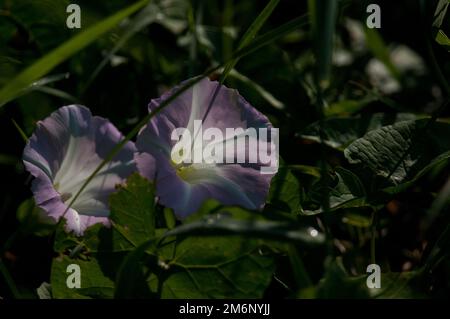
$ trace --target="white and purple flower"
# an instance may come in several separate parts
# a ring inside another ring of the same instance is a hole
[[[82,235],[86,228],[97,223],[109,224],[109,217],[108,197],[115,189],[116,184],[122,183],[136,168],[133,159],[135,148],[133,142],[128,142],[113,159],[91,181],[69,209],[68,204],[78,191],[89,176],[106,157],[113,147],[123,139],[122,134],[106,119],[93,115],[85,106],[71,105],[60,108],[44,120],[37,123],[37,128],[24,149],[23,160],[26,168],[35,178],[32,183],[32,190],[37,205],[57,222],[63,215],[66,220],[66,229],[73,232],[77,235]]]
[[[260,113],[235,91],[208,79],[202,79],[171,102],[144,127],[139,134],[136,144],[138,151],[135,157],[136,164],[141,175],[155,181],[157,195],[161,204],[173,209],[178,218],[183,218],[197,211],[205,200],[211,198],[227,205],[237,205],[250,209],[260,209],[264,205],[271,179],[276,171],[261,173],[267,165],[278,165],[278,158],[275,159],[276,163],[268,163],[260,160],[254,161],[238,161],[234,159],[252,157],[258,146],[270,151],[273,156],[276,148],[274,141],[267,137],[263,138],[259,135],[248,136],[249,139],[256,139],[258,143],[250,143],[251,147],[247,145],[235,148],[234,144],[227,144],[231,140],[235,140],[238,136],[227,136],[227,129],[241,129],[241,134],[245,134],[248,129],[268,130],[273,129],[267,117]],[[173,149],[178,147],[181,140],[173,140],[174,132],[182,127],[192,139],[192,152],[188,153],[204,154],[206,146],[217,150],[218,145],[223,162],[205,159],[201,161],[173,162]],[[200,122],[204,129],[213,128],[215,133],[206,138],[214,142],[209,144],[197,143],[197,139],[205,138],[195,127]],[[151,101],[149,105],[149,112],[153,111],[180,88],[176,87],[159,98]],[[230,161],[229,153],[230,145],[233,149]]]

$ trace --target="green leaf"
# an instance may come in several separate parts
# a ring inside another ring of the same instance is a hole
[[[111,213],[110,217],[113,223],[115,228],[135,246],[137,246],[155,235],[155,212],[154,208],[155,204],[154,200],[155,198],[153,187],[148,180],[135,173],[128,178],[125,186],[119,186],[118,191],[110,196],[110,205]]]
[[[365,199],[366,195],[365,189],[362,183],[358,177],[350,171],[338,166],[335,171],[337,182],[335,186],[328,186],[329,202],[330,207],[329,208],[331,212],[342,208],[363,207],[368,206]],[[308,215],[315,215],[323,212],[323,208],[319,207],[318,209],[308,210],[305,209],[301,214]],[[321,198],[324,191],[320,188],[315,192],[319,192],[317,202],[322,203]]]
[[[135,245],[120,232],[114,227],[107,228],[101,224],[96,224],[86,229],[83,237],[81,241],[78,241],[78,243],[87,249],[89,253],[116,252],[128,252],[134,249]]]
[[[258,241],[229,236],[227,237],[190,237],[178,242],[176,246],[167,246],[160,251],[160,262],[166,269],[160,278],[162,280],[161,298],[261,298],[271,280],[274,269],[274,264],[272,258],[263,254],[260,250]]]
[[[350,143],[363,136],[368,132],[382,127],[391,124],[407,120],[417,119],[415,115],[408,113],[387,114],[381,113],[375,113],[368,116],[364,115],[353,117],[347,117],[329,118],[323,121],[324,143],[330,147],[343,151]],[[320,126],[318,122],[315,122],[304,129],[301,133],[301,137],[308,140],[320,143]]]
[[[346,148],[344,152],[345,156],[351,164],[358,164],[368,169],[375,174],[384,178],[395,185],[414,179],[416,175],[423,175],[425,171],[429,169],[431,161],[435,158],[440,162],[448,158],[447,153],[450,149],[450,142],[441,138],[450,134],[450,124],[438,122],[433,124],[429,127],[430,123],[428,119],[424,119],[413,121],[405,121],[390,125],[371,131],[361,138],[355,141]]]
[[[355,199],[362,197],[366,195],[364,187],[358,177],[350,171],[345,169],[341,167],[336,167],[336,174],[338,178],[338,183],[336,187],[331,190],[329,194],[330,198],[330,208],[335,209]]]
[[[87,28],[46,55],[24,70],[4,86],[0,91],[0,108],[5,104],[20,95],[24,89],[28,88],[32,84],[41,77],[45,75],[56,66],[88,45],[116,26],[120,22],[127,17],[136,12],[147,4],[149,0],[142,0],[128,7],[105,19],[91,27]]]
[[[100,254],[91,256],[87,259],[73,259],[67,256],[62,255],[53,259],[51,274],[51,284],[53,297],[56,299],[105,298],[113,298],[115,273],[124,257],[120,254]],[[77,264],[80,268],[80,278],[81,288],[68,288],[66,282],[69,275],[66,268],[71,264]]]
[[[110,196],[110,206],[111,212],[110,216],[113,226],[108,228],[101,224],[97,224],[93,225],[86,230],[83,237],[79,238],[67,233],[61,226],[56,233],[54,248],[56,252],[63,252],[78,246],[82,249],[86,249],[90,253],[115,252],[128,252],[154,236],[155,230],[154,190],[152,184],[147,180],[136,173],[129,176],[124,186],[118,186],[118,191]]]

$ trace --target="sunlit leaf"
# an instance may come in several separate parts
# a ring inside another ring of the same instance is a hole
[[[128,178],[125,186],[119,187],[118,191],[110,196],[110,203],[111,213],[110,217],[114,225],[114,228],[120,232],[123,236],[136,246],[154,236],[155,232],[155,213],[154,215],[155,198],[153,186],[146,179],[135,173]]]

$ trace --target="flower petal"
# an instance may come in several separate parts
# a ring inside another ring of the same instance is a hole
[[[69,209],[66,205],[77,192],[90,175],[113,148],[124,136],[106,119],[92,115],[85,106],[71,105],[60,108],[43,121],[38,122],[36,130],[24,149],[23,160],[26,168],[35,178],[33,182],[32,189],[37,205],[44,209],[48,215],[57,220],[64,215],[67,221],[67,229],[73,231],[78,235],[82,234],[84,230],[91,225],[100,222],[107,224],[109,215],[108,200],[109,194],[115,190],[115,185],[121,182],[135,170],[133,158],[135,147],[132,142],[128,142],[119,152],[92,180]]]
[[[185,166],[177,167],[171,162],[170,151],[177,142],[170,139],[172,132],[175,128],[187,128],[193,137],[197,138],[194,129],[194,120],[201,120],[206,117],[202,125],[204,130],[211,128],[219,129],[224,138],[228,129],[272,128],[271,124],[267,118],[253,107],[239,95],[237,91],[225,87],[216,82],[204,79],[184,92],[162,110],[159,114],[152,118],[146,127],[140,131],[136,144],[138,151],[135,156],[138,169],[141,174],[150,179],[156,179],[156,190],[161,204],[174,209],[176,215],[181,219],[197,211],[206,199],[213,198],[226,205],[238,205],[251,209],[260,209],[264,203],[273,174],[260,174],[261,163],[244,163],[240,164],[235,162],[228,164],[192,164]],[[153,110],[159,106],[177,90],[179,86],[149,103],[149,111]],[[236,155],[243,152],[246,159],[256,148],[245,145],[243,149],[237,149],[235,154],[223,158],[236,160]],[[222,143],[224,139],[219,143],[223,145],[225,154],[229,146]],[[216,94],[213,104],[211,99]]]

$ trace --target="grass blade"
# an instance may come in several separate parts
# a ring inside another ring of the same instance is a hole
[[[250,54],[264,46],[269,44],[296,30],[301,27],[306,25],[309,23],[308,19],[308,15],[303,15],[292,20],[258,37],[248,45],[239,50],[237,50],[233,56],[235,58],[241,58],[246,55]]]
[[[338,1],[332,0],[323,0],[311,1],[308,3],[311,14],[312,30],[316,60],[316,79],[318,84],[323,88],[329,87],[329,76],[331,72],[331,62],[333,50],[335,28],[338,6]]]
[[[259,31],[265,22],[270,16],[278,4],[280,0],[271,0],[262,11],[246,31],[241,40],[238,47],[238,51],[242,49],[253,41]],[[225,79],[228,74],[234,67],[238,61],[240,57],[233,59],[228,63],[226,65],[224,70],[221,75],[220,82],[223,83]]]

